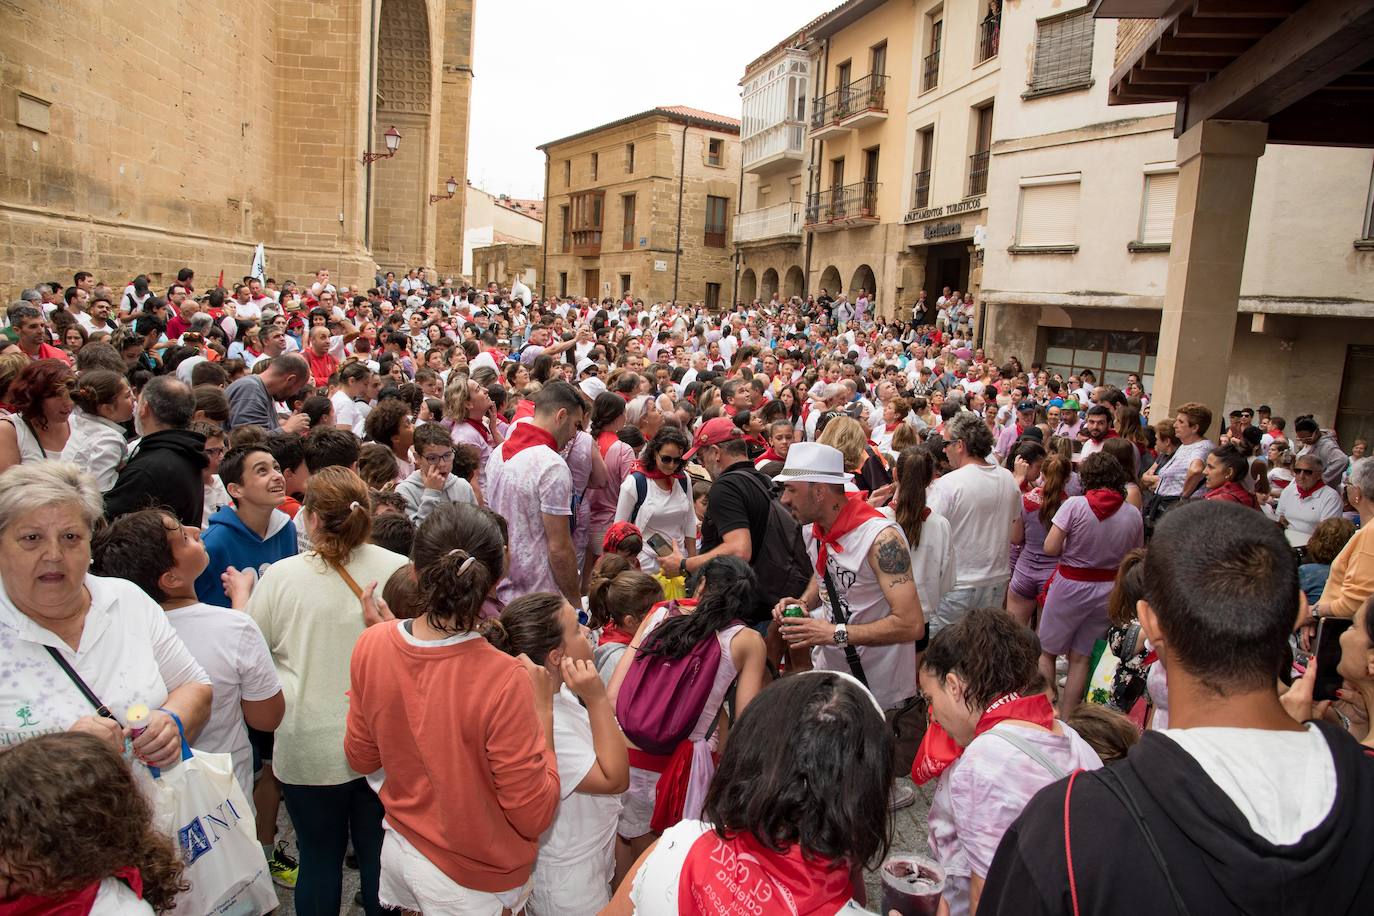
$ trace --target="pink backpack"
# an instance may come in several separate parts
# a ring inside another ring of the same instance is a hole
[[[708,701],[720,663],[721,652],[716,633],[711,633],[682,658],[670,659],[660,655],[637,652],[618,693],[616,715],[623,732],[634,745],[647,753],[665,756],[671,754],[681,742],[689,737]],[[681,613],[675,601],[669,603],[665,620]]]

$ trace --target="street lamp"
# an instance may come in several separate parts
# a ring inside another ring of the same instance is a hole
[[[454,198],[458,184],[455,177],[450,176],[445,182],[445,186],[447,193],[446,195],[429,195],[429,201],[431,205],[441,200]]]
[[[362,156],[362,164],[369,164],[377,160],[394,156],[400,144],[401,134],[393,125],[383,135],[387,151],[383,153],[373,153],[369,151],[365,151]]]

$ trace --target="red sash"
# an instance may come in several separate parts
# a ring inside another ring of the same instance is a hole
[[[1037,596],[1037,600],[1043,604],[1046,600],[1052,584],[1056,578],[1061,577],[1067,580],[1082,582],[1114,582],[1118,572],[1118,568],[1098,568],[1078,567],[1059,563]]]

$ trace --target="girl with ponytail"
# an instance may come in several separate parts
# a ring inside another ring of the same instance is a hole
[[[341,903],[343,858],[350,836],[357,856],[366,912],[380,913],[377,897],[382,845],[382,804],[357,767],[344,754],[346,722],[350,709],[347,660],[370,622],[389,615],[375,596],[379,587],[408,562],[406,558],[368,542],[372,524],[367,486],[353,470],[333,465],[320,470],[309,480],[302,514],[308,523],[312,549],[269,566],[252,592],[245,610],[261,628],[289,701],[285,717],[275,733],[271,772],[283,783],[283,795],[297,834],[300,865],[295,892],[298,912],[337,912]]]
[[[630,560],[619,554],[603,554],[592,575],[589,594],[590,628],[600,632],[593,659],[604,683],[608,686],[619,660],[644,618],[653,607],[663,600],[663,589],[656,578],[633,567]]]
[[[504,573],[505,544],[497,516],[471,504],[446,504],[436,508],[417,529],[412,551],[416,581],[416,618],[386,621],[363,634],[351,656],[347,732],[342,745],[350,765],[361,774],[386,773],[379,794],[388,816],[381,855],[379,898],[383,906],[421,912],[518,912],[528,898],[540,836],[548,830],[559,804],[559,770],[555,758],[554,693],[558,683],[547,668],[551,656],[557,667],[564,657],[533,638],[528,642],[544,652],[537,658],[496,648],[506,630],[493,620],[494,641],[481,638],[482,608]],[[534,621],[538,615],[523,611],[518,618]]]
[[[556,690],[553,699],[553,730],[562,797],[553,825],[541,838],[530,910],[540,914],[598,913],[608,904],[614,867],[614,838],[621,807],[619,795],[629,786],[629,767],[626,745],[604,686],[593,663],[591,647],[578,622],[577,611],[557,593],[539,592],[519,597],[506,606],[499,619],[484,623],[485,638],[494,646],[510,655],[518,655],[542,666]]]
[[[122,374],[105,369],[95,369],[80,373],[71,397],[78,409],[70,418],[72,433],[63,452],[63,459],[72,461],[95,477],[102,492],[108,492],[114,485],[127,456],[125,430],[120,424],[128,422],[133,417],[134,401],[130,387]]]
[[[714,558],[704,565],[695,598],[664,602],[650,612],[619,660],[608,691],[614,706],[644,701],[628,691],[622,701],[620,691],[637,656],[642,654],[673,660],[685,658],[705,640],[715,640],[720,652],[716,676],[691,734],[669,755],[651,754],[636,748],[630,749],[631,777],[618,827],[616,854],[617,878],[622,877],[652,842],[655,834],[682,819],[699,817],[701,801],[688,787],[708,785],[714,767],[713,754],[725,739],[729,728],[722,709],[728,691],[734,683],[733,717],[738,717],[763,687],[766,673],[766,652],[763,638],[743,621],[754,606],[757,584],[753,570],[740,558],[726,555]]]

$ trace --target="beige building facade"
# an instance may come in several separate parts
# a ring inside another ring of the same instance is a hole
[[[734,279],[731,234],[740,182],[739,120],[682,106],[656,108],[540,146],[546,157],[544,267],[539,275],[542,295],[583,296],[594,300],[617,299],[626,294],[650,303],[676,298],[718,308],[728,305]]]
[[[169,0],[51,3],[21,0],[7,5],[0,42],[0,286],[13,299],[22,287],[89,269],[112,285],[144,272],[162,286],[188,265],[202,288],[223,269],[227,280],[247,273],[256,243],[265,244],[269,273],[280,278],[304,276],[322,267],[349,285],[369,284],[377,267],[399,270],[422,265],[456,277],[461,268],[463,212],[462,198],[430,204],[447,176],[466,176],[474,0],[354,0],[325,4],[302,0],[197,3],[194,13]],[[364,151],[385,151],[383,133],[394,126],[402,138],[395,155],[365,165]]]
[[[1180,254],[1175,234],[1176,204],[1187,196],[1180,168],[1199,154],[1174,138],[1175,105],[1160,103],[1108,107],[1107,88],[1121,51],[1140,31],[1133,20],[1094,19],[1084,5],[1068,8],[1047,0],[1027,0],[1007,10],[1002,23],[1002,55],[1016,63],[1016,73],[1005,70],[997,96],[988,199],[989,215],[981,300],[985,304],[984,343],[995,352],[1068,372],[1092,368],[1100,379],[1119,384],[1128,372],[1139,372],[1151,391],[1160,351],[1161,317],[1170,280],[1170,259]],[[1299,413],[1314,413],[1323,426],[1335,425],[1348,446],[1355,435],[1374,433],[1374,251],[1370,192],[1374,153],[1367,149],[1309,147],[1263,143],[1253,173],[1253,206],[1231,217],[1248,221],[1237,313],[1224,327],[1187,330],[1211,336],[1219,359],[1231,358],[1224,404],[1211,405],[1220,412],[1265,403],[1290,421]],[[1206,239],[1198,236],[1188,246],[1195,258]]]
[[[473,284],[481,288],[495,282],[499,287],[508,288],[517,278],[532,290],[537,289],[538,271],[541,264],[543,251],[542,246],[536,243],[502,242],[476,248],[472,252],[473,264],[471,278]]]
[[[469,183],[465,188],[463,254],[463,275],[476,281],[475,251],[482,247],[511,243],[543,244],[543,201],[516,199],[504,194],[493,194]]]

